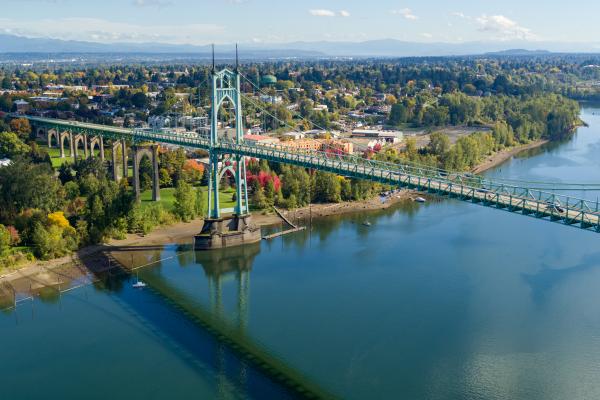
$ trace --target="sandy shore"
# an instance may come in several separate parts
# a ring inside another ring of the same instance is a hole
[[[503,150],[494,154],[490,156],[470,172],[475,173],[481,173],[485,171],[495,167],[505,162],[516,155],[524,151],[539,147],[549,142],[548,140],[539,140],[527,144],[513,147],[509,149]]]
[[[96,273],[107,269],[107,255],[113,254],[117,259],[121,259],[120,254],[124,248],[151,249],[170,244],[191,244],[193,236],[198,233],[202,225],[202,220],[198,219],[187,223],[179,223],[169,226],[161,227],[144,236],[129,234],[124,240],[111,240],[108,244],[85,247],[72,255],[48,261],[39,261],[25,266],[15,271],[8,272],[0,276],[0,299],[4,290],[5,296],[7,283],[13,290],[28,289],[27,293],[36,288],[60,284],[61,280],[60,275],[50,273],[60,269],[71,269],[61,276],[76,279],[76,275],[83,275],[87,272],[82,270],[82,266]],[[399,190],[382,203],[379,196],[365,201],[336,203],[332,204],[316,204],[311,206],[289,211],[282,211],[291,222],[306,220],[312,216],[314,218],[363,211],[369,211],[388,208],[402,200],[408,200],[416,198],[419,194],[406,190]],[[515,147],[496,153],[488,158],[471,172],[479,173],[497,166],[523,151],[544,145],[547,141],[541,140],[524,145]],[[266,226],[279,224],[283,221],[274,213],[254,213],[253,218],[255,223],[260,226]]]

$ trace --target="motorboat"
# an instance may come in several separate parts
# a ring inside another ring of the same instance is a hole
[[[146,288],[144,287],[148,286],[143,282],[138,280],[138,281],[133,284],[132,287],[136,289]]]
[[[371,223],[368,221],[366,221],[361,225],[369,227],[371,226]]]
[[[418,203],[426,203],[427,200],[425,198],[421,197],[416,197],[414,201]]]

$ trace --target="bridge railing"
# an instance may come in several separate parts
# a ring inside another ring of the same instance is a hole
[[[244,155],[259,157],[264,156],[276,157],[282,160],[295,160],[303,163],[310,167],[328,166],[345,173],[349,176],[353,176],[360,171],[361,175],[386,176],[393,180],[401,176],[409,177],[414,182],[431,180],[441,184],[454,186],[460,185],[467,190],[473,190],[479,193],[487,193],[510,197],[543,204],[549,207],[557,206],[584,213],[600,215],[598,202],[596,202],[552,192],[498,182],[475,175],[451,172],[436,168],[425,167],[412,164],[398,164],[338,153],[298,149],[294,149],[287,146],[257,144],[248,142],[240,143],[222,139],[218,144],[217,149],[235,152]],[[208,139],[194,134],[186,134],[156,131],[140,131],[135,133],[138,139],[142,139],[206,149],[210,149],[210,143]]]
[[[214,150],[220,151],[229,150],[244,155],[261,156],[276,154],[280,160],[301,160],[308,166],[333,168],[354,177],[359,170],[363,176],[388,177],[392,181],[400,176],[406,176],[412,181],[435,181],[435,184],[456,186],[460,184],[463,188],[483,193],[491,193],[501,196],[507,196],[545,204],[549,206],[558,206],[584,213],[600,215],[598,201],[591,201],[546,190],[534,189],[530,187],[510,184],[502,180],[496,181],[476,175],[446,171],[438,168],[407,163],[398,164],[335,152],[295,149],[288,146],[252,144],[246,142],[241,144],[222,139]],[[27,117],[33,121],[55,125],[100,131],[104,130],[134,142],[153,141],[210,150],[210,142],[208,138],[191,133],[137,130],[106,126],[102,126],[80,122],[64,121],[38,117]]]

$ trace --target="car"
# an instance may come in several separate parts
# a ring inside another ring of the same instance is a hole
[[[558,204],[548,204],[546,208],[548,210],[553,212],[564,213],[565,211],[565,209]]]

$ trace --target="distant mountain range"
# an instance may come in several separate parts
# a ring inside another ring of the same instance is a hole
[[[454,43],[429,43],[409,42],[389,39],[358,42],[334,42],[328,41],[255,44],[240,44],[240,53],[243,58],[284,58],[359,57],[397,57],[471,55],[486,54],[509,55],[541,55],[550,52],[589,53],[600,52],[600,43],[565,43],[543,42],[476,42]],[[46,38],[29,38],[4,34],[0,34],[0,53],[126,53],[149,54],[186,54],[201,58],[210,57],[211,46],[181,45],[158,43],[114,43],[110,44],[80,41],[68,41]],[[217,57],[232,57],[234,53],[234,45],[218,45],[217,50]]]

